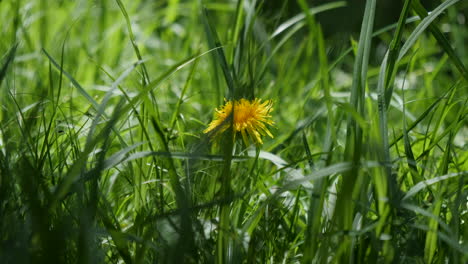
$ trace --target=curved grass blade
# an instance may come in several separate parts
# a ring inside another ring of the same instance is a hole
[[[427,180],[420,182],[411,188],[405,195],[405,196],[401,199],[406,200],[413,196],[425,188],[436,183],[455,177],[468,175],[468,171],[461,171],[463,172],[451,173],[440,176]]]
[[[409,50],[414,44],[419,37],[431,24],[439,15],[449,7],[458,2],[460,0],[449,0],[444,2],[431,12],[428,16],[424,18],[421,22],[415,29],[411,35],[410,35],[400,51],[397,59],[398,61],[402,59],[402,58]],[[414,0],[412,1],[416,1],[418,0]]]
[[[468,81],[468,71],[467,69],[459,57],[455,52],[448,40],[435,24],[429,24],[429,30],[433,35],[437,41],[442,47],[454,64],[459,71],[462,76]],[[420,0],[414,0],[412,4],[413,9],[420,17],[425,19],[426,17],[430,16],[433,12],[429,15],[424,7],[420,2]],[[450,6],[452,5],[458,1],[454,1],[454,3],[449,3],[446,5]],[[448,1],[443,3],[444,4],[450,1]]]

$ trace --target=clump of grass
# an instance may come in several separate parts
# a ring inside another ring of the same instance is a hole
[[[0,263],[376,263],[464,263],[468,261],[467,229],[468,213],[467,79],[466,26],[467,2],[447,0],[428,11],[418,0],[405,0],[396,23],[382,28],[374,28],[378,0],[366,1],[360,33],[345,43],[337,43],[327,38],[315,16],[346,5],[343,1],[314,6],[299,0],[296,9],[288,8],[295,3],[286,1],[277,10],[265,12],[263,1],[132,1],[0,1],[0,16],[5,18],[1,29],[0,100]],[[228,112],[217,125],[208,126],[215,108],[225,102],[256,102],[257,98],[273,103],[274,112],[262,111],[273,137],[260,138],[251,128],[245,138]]]

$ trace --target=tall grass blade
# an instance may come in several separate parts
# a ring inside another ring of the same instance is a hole
[[[356,125],[355,121],[349,117],[348,119],[345,152],[345,160],[353,164],[351,171],[343,175],[342,184],[337,200],[334,217],[334,221],[338,230],[348,230],[352,228],[353,219],[355,214],[353,199],[353,191],[362,187],[357,184],[360,159],[363,154],[364,149],[362,148],[363,138],[362,129]],[[354,64],[353,79],[351,88],[350,103],[361,116],[365,118],[364,107],[364,102],[369,58],[375,13],[376,1],[370,0],[366,3],[360,34],[358,49]],[[338,256],[339,261],[346,262],[351,261],[351,238],[344,235],[342,247],[346,249]]]
[[[228,99],[234,98],[235,94],[236,86],[235,80],[233,77],[225,55],[224,50],[215,28],[214,29],[213,23],[210,22],[207,11],[206,9],[201,9],[201,17],[204,27],[210,49],[215,49],[215,57],[219,64],[222,70],[229,92],[227,96]]]

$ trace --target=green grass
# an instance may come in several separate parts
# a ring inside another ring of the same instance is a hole
[[[0,263],[468,263],[468,52],[467,1],[442,1],[429,11],[417,0],[406,0],[395,23],[378,29],[374,23],[380,0],[367,0],[360,31],[341,42],[326,35],[315,15],[327,16],[331,10],[344,7],[347,2],[332,2],[317,7],[304,0],[285,2],[276,10],[265,10],[265,1],[145,1],[82,1],[0,1],[1,32],[0,59]],[[228,129],[217,143],[203,131],[212,119],[214,111],[226,99],[273,99],[274,139],[265,138],[262,146],[247,146]]]

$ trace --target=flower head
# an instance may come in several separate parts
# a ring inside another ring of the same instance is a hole
[[[249,139],[258,144],[263,144],[261,137],[267,135],[274,138],[266,126],[274,124],[269,114],[273,109],[271,100],[269,100],[262,102],[261,99],[256,99],[252,101],[245,99],[239,99],[241,100],[227,101],[224,106],[223,106],[218,109],[215,109],[215,118],[204,131],[204,133],[212,132],[216,134],[226,131],[232,124],[234,135],[240,132],[242,138],[246,145],[248,145]]]

